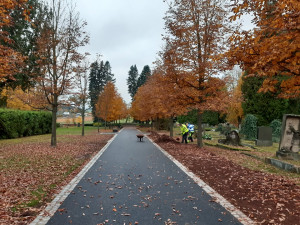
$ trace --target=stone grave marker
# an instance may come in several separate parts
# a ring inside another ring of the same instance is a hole
[[[239,135],[237,131],[231,131],[226,135],[226,139],[220,139],[219,138],[218,143],[229,145],[239,146],[241,145],[240,140],[240,139]]]
[[[272,129],[271,127],[261,126],[262,127],[258,127],[258,133],[256,143],[257,146],[271,146],[273,145],[272,138]]]
[[[299,160],[300,160],[300,154],[299,156],[300,146],[300,115],[284,115],[283,120],[282,127],[281,138],[279,146],[279,150],[276,152],[276,156],[280,158]]]

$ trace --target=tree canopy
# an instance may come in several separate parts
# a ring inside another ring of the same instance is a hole
[[[282,98],[298,98],[300,94],[300,67],[299,60],[300,56],[299,49],[300,42],[299,19],[300,3],[296,0],[245,0],[241,1],[235,0],[231,0],[236,6],[232,9],[235,15],[231,17],[233,20],[246,13],[250,13],[254,16],[253,23],[257,26],[253,30],[236,33],[228,39],[231,46],[227,54],[228,59],[231,65],[238,64],[246,71],[251,75],[259,77],[263,77],[264,81],[259,91],[264,92],[278,93],[278,96]],[[286,79],[277,79],[283,75]],[[279,88],[280,92],[276,92]]]

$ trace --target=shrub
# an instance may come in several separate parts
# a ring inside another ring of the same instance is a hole
[[[99,127],[97,126],[101,127],[105,125],[100,122],[94,122],[93,125],[95,127]]]
[[[206,140],[211,140],[212,138],[213,137],[209,134],[206,134],[202,135],[202,138]]]
[[[222,124],[218,124],[217,128],[214,130],[217,132],[222,132],[223,130],[223,125]]]
[[[247,114],[242,122],[241,133],[244,134],[245,139],[249,140],[253,140],[257,139],[257,124],[258,118],[251,114]]]
[[[26,111],[16,110],[4,109],[0,109],[0,139],[18,138],[19,137],[35,135],[40,134],[50,133],[51,129],[51,112]]]
[[[273,120],[270,124],[270,127],[272,127],[272,138],[274,142],[278,142],[280,141],[281,133],[282,123],[281,121],[276,119],[277,120]]]

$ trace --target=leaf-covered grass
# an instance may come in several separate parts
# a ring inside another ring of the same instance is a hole
[[[0,191],[1,195],[0,202],[0,224],[17,224],[26,223],[32,220],[35,215],[41,210],[40,207],[51,200],[54,193],[58,191],[61,187],[69,182],[85,163],[103,147],[113,135],[101,135],[97,133],[97,128],[89,127],[86,130],[86,136],[82,137],[80,127],[73,127],[71,128],[59,128],[57,132],[58,143],[56,148],[50,146],[50,135],[42,135],[23,138],[0,141]]]
[[[246,156],[237,151],[231,151],[222,149],[215,147],[208,147],[198,148],[194,145],[179,144],[165,136],[152,133],[151,138],[170,154],[183,164],[190,170],[248,216],[258,224],[280,224],[285,225],[298,224],[300,216],[300,207],[299,203],[300,199],[300,175],[286,172],[278,169],[254,158]]]
[[[300,186],[300,175],[282,170],[271,165],[265,163],[264,160],[258,160],[245,155],[241,156],[241,152],[237,151],[231,151],[227,149],[222,149],[216,146],[214,150],[217,154],[227,158],[232,161],[244,167],[246,167],[252,170],[258,171],[262,171],[268,173],[280,175],[292,180]],[[246,150],[250,154],[258,157],[262,159],[267,157],[272,158],[276,158],[276,151],[278,151],[279,143],[273,143],[273,145],[269,147],[263,147],[259,146],[259,147],[255,146],[255,141],[250,141],[242,139],[241,141],[243,145],[244,144],[250,145],[255,147],[254,149],[247,147],[243,147],[229,146],[235,150],[239,150],[243,151]],[[205,131],[212,136],[212,140],[204,140],[203,139],[204,143],[208,143],[214,145],[218,145],[218,139],[222,139],[226,137],[218,132],[212,131]],[[181,135],[177,134],[181,132],[179,128],[175,127],[174,130],[174,139],[178,138],[181,142]],[[300,162],[292,160],[281,160],[293,165],[300,166]],[[169,131],[158,131],[159,134],[164,134],[169,135]],[[189,145],[198,143],[195,138],[194,143],[189,143]]]

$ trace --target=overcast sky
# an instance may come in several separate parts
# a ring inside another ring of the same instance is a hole
[[[131,65],[136,65],[140,74],[145,65],[153,66],[152,64],[155,60],[158,52],[163,44],[162,37],[164,23],[163,18],[168,5],[161,0],[76,0],[77,9],[80,13],[80,17],[88,23],[86,29],[90,35],[90,44],[83,49],[91,54],[91,61],[96,60],[96,54],[100,53],[104,61],[109,61],[116,79],[116,85],[120,94],[127,103],[130,103],[131,99],[128,93],[126,81],[128,74]]]
[[[128,93],[126,81],[128,74],[131,65],[136,65],[140,74],[145,65],[149,65],[152,68],[157,56],[158,51],[160,51],[163,44],[162,37],[164,30],[164,22],[163,18],[168,7],[162,0],[76,0],[77,9],[80,13],[80,17],[88,23],[86,29],[90,35],[90,44],[82,50],[91,53],[91,60],[95,62],[97,53],[102,55],[102,60],[109,61],[116,79],[116,86],[123,99],[129,104],[131,99]],[[245,28],[249,28],[251,25],[249,17],[245,17],[244,22]]]

